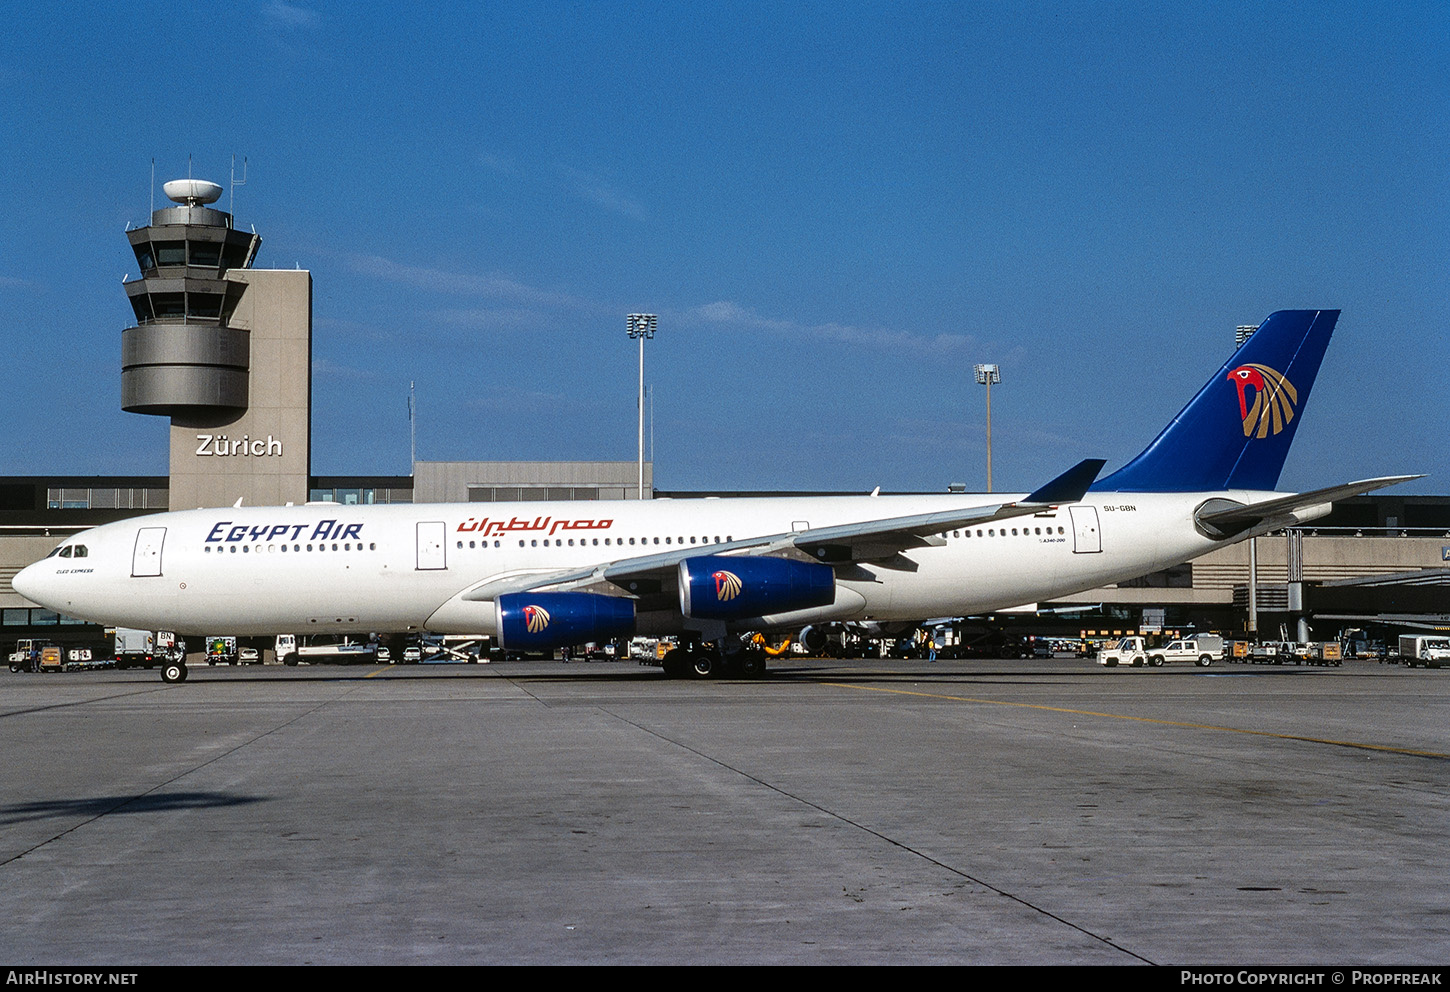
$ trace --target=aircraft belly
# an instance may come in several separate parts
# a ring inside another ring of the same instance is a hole
[[[445,589],[429,595],[397,571],[318,567],[309,562],[304,568],[264,568],[239,577],[233,570],[219,572],[216,568],[171,569],[173,593],[163,601],[154,595],[146,597],[147,613],[139,627],[154,629],[179,629],[194,633],[265,635],[281,633],[389,633],[419,628],[429,609],[418,600],[434,603],[446,593]]]

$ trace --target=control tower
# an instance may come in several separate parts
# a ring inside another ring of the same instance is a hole
[[[142,275],[124,284],[137,323],[122,332],[122,408],[129,412],[170,417],[170,509],[231,505],[240,498],[248,506],[307,501],[310,472],[311,277],[309,271],[252,269],[261,240],[257,234],[234,229],[231,215],[211,206],[223,192],[221,185],[187,178],[165,183],[163,189],[174,205],[152,211],[150,226],[126,232]]]

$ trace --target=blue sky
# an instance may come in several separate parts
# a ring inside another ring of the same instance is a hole
[[[132,317],[119,281],[136,274],[123,229],[148,221],[152,159],[160,181],[192,173],[226,184],[233,155],[248,158],[247,184],[235,190],[236,221],[264,235],[258,265],[313,271],[315,474],[407,473],[406,389],[417,380],[420,459],[634,459],[636,350],[624,332],[628,312],[659,313],[659,336],[646,346],[659,488],[928,490],[985,485],[984,391],[971,380],[974,362],[1000,362],[1004,382],[992,392],[995,486],[1028,490],[1083,457],[1107,457],[1110,471],[1140,450],[1230,353],[1234,327],[1287,307],[1341,308],[1344,313],[1280,486],[1300,489],[1379,474],[1429,472],[1405,491],[1450,493],[1447,409],[1450,181],[1450,15],[1442,3],[517,3],[404,5],[265,1],[218,5],[156,3],[41,5],[10,12],[0,47],[0,315],[7,344],[0,474],[165,474],[165,420],[120,411],[120,333]]]

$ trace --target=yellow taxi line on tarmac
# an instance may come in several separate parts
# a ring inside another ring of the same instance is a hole
[[[911,690],[827,682],[822,684],[834,687],[999,706],[1023,708],[1082,716],[1088,716],[1185,728],[1217,731],[1274,738],[1421,757],[1450,759],[1450,754],[1406,748],[1279,733],[1264,731],[1084,710],[1027,703],[959,696]]]

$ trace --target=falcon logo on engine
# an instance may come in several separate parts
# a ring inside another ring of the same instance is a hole
[[[733,600],[740,594],[743,584],[740,578],[732,572],[722,570],[714,573],[712,577],[715,583],[717,599],[722,602]]]

